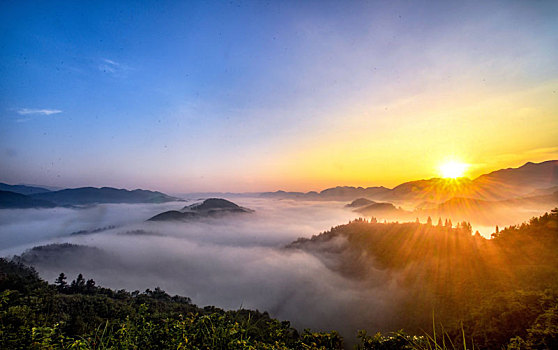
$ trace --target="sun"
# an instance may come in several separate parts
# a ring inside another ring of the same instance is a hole
[[[455,161],[451,161],[441,165],[439,168],[442,177],[445,178],[450,178],[454,179],[456,178],[463,177],[465,172],[469,166],[468,164],[463,163]]]

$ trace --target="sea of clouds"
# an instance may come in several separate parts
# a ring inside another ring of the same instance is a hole
[[[309,237],[356,218],[357,214],[345,208],[342,202],[315,202],[254,198],[235,198],[235,203],[256,210],[250,214],[185,222],[145,222],[148,218],[165,210],[178,209],[191,202],[177,202],[161,204],[106,204],[77,209],[66,208],[11,210],[0,210],[0,257],[20,254],[31,247],[55,243],[69,243],[98,248],[87,254],[67,252],[50,256],[35,263],[35,267],[42,277],[52,282],[63,271],[71,280],[79,273],[105,287],[141,291],[159,286],[170,294],[189,296],[199,306],[212,305],[227,309],[246,308],[269,312],[272,317],[290,321],[298,329],[339,330],[348,338],[353,338],[357,329],[386,330],[396,325],[398,301],[404,293],[386,273],[371,266],[366,280],[350,278],[330,268],[318,257],[302,250],[284,248],[299,237]],[[101,232],[74,234],[80,231],[91,231],[109,227]]]

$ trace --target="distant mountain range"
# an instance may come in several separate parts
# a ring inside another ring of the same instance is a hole
[[[17,193],[8,191],[0,191],[0,209],[15,208],[50,208],[58,206],[54,203],[49,201],[38,199],[32,198],[32,197]]]
[[[49,192],[51,190],[41,187],[25,185],[9,185],[4,183],[0,183],[0,190],[3,191],[7,191],[25,195],[29,195],[39,193]]]
[[[181,201],[181,199],[164,194],[160,192],[137,189],[132,191],[107,187],[100,188],[88,187],[50,191],[44,188],[19,185],[14,185],[0,184],[0,208],[38,208],[62,206],[88,205],[102,203],[161,203],[173,201]]]
[[[175,210],[167,211],[154,216],[147,221],[188,221],[193,219],[197,219],[209,217],[221,217],[226,215],[252,213],[253,210],[239,206],[231,201],[219,198],[209,198],[200,203],[186,206],[179,211]]]
[[[548,195],[552,202],[552,194],[558,190],[558,159],[537,163],[529,162],[518,168],[501,169],[478,177],[472,180],[467,178],[451,179],[436,178],[406,182],[390,189],[382,186],[364,188],[360,187],[342,186],[326,189],[320,192],[290,192],[280,191],[249,194],[267,198],[321,201],[351,201],[361,198],[377,202],[390,202],[399,205],[406,203],[427,210],[437,209],[437,206],[454,198],[463,198],[482,201],[502,201],[530,197],[542,199]],[[20,185],[11,185],[0,183],[0,208],[19,208],[82,205],[101,203],[158,203],[181,200],[163,193],[138,189],[132,191],[107,187],[99,188],[88,187],[51,191],[43,187]],[[29,197],[15,196],[5,191]],[[228,194],[232,196],[239,196],[248,194]]]
[[[482,175],[473,180],[467,178],[451,179],[436,178],[406,182],[391,189],[384,187],[370,187],[366,188],[360,187],[340,186],[324,190],[320,192],[291,192],[279,191],[262,193],[261,197],[272,198],[284,198],[304,200],[324,200],[351,201],[358,198],[364,198],[376,201],[411,201],[417,203],[427,203],[434,206],[456,197],[470,198],[484,200],[504,200],[536,194],[552,194],[558,187],[558,159],[539,163],[529,162],[518,168],[503,169]]]

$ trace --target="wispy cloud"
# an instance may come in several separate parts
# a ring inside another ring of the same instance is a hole
[[[49,115],[62,113],[62,110],[54,109],[38,109],[22,108],[17,110],[18,115]]]
[[[130,69],[128,66],[110,59],[103,58],[98,66],[99,70],[105,73],[109,73],[115,76],[121,76],[125,73]]]

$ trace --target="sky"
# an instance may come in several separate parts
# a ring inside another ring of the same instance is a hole
[[[37,184],[62,187],[103,186],[156,189],[168,192],[231,191],[318,190],[339,185],[391,187],[406,181],[439,176],[438,167],[451,159],[469,164],[467,176],[472,177],[494,170],[558,158],[558,1],[372,1],[362,2],[300,1],[144,1],[138,2],[116,1],[1,1],[0,12],[0,182]]]

